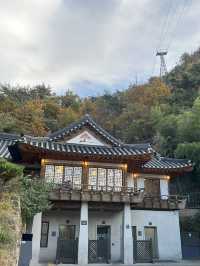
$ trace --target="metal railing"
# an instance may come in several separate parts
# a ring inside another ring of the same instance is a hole
[[[145,194],[143,200],[141,208],[142,207],[152,209],[164,209],[162,208],[169,209],[183,209],[186,207],[187,199],[185,196],[179,195],[149,195]]]
[[[192,192],[184,195],[183,196],[187,198],[187,201],[186,208],[195,209],[200,209],[200,192]]]

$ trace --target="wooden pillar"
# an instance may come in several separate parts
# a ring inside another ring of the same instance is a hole
[[[85,161],[83,164],[82,181],[84,191],[86,189],[88,189],[88,162]]]
[[[123,181],[124,191],[127,191],[128,184],[127,173],[127,164],[124,164],[123,171]]]

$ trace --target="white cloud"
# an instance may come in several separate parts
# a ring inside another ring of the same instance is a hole
[[[115,88],[116,84],[123,84],[123,81],[132,81],[137,73],[139,80],[143,81],[151,75],[162,22],[166,15],[166,9],[169,5],[171,0],[108,0],[75,0],[31,0],[27,1],[17,0],[0,1],[0,56],[1,60],[0,69],[0,81],[23,84],[35,84],[42,82],[49,84],[59,93],[65,88],[70,88],[79,83],[79,92],[83,95],[91,92],[91,86],[88,91],[80,92],[80,82],[94,84],[94,94],[98,88],[95,84],[101,84],[101,90],[103,86]],[[183,52],[194,50],[198,44],[199,39],[198,32],[198,18],[200,14],[200,1],[192,1],[190,8],[183,18],[175,34],[173,43],[167,60],[169,68],[173,66]],[[177,5],[179,0],[175,0]]]

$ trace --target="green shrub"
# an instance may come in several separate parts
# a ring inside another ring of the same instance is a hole
[[[0,245],[3,244],[12,244],[14,240],[14,237],[12,237],[11,232],[11,230],[6,226],[0,225]]]

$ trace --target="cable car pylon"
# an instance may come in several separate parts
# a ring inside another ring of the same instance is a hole
[[[167,50],[159,50],[161,51],[157,51],[156,56],[159,56],[160,58],[160,78],[161,78],[165,75],[167,74],[167,68],[165,60],[165,57],[167,54],[168,53]]]

